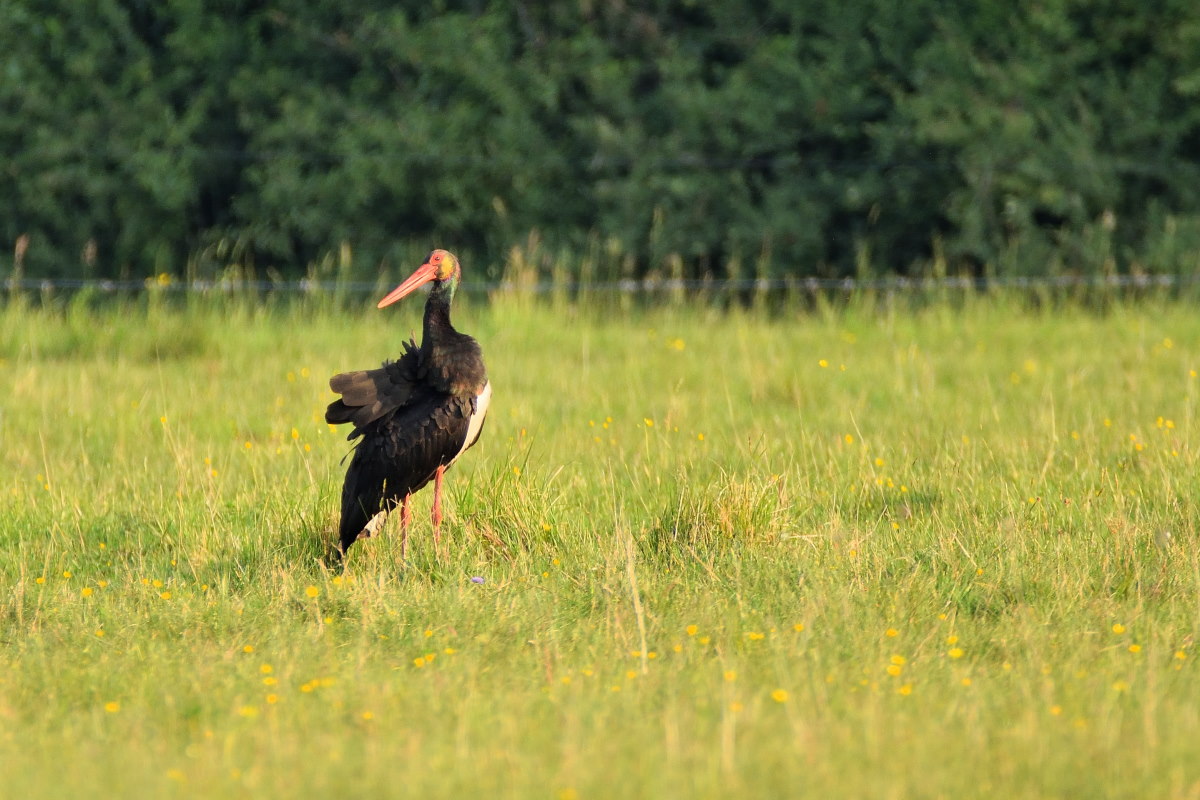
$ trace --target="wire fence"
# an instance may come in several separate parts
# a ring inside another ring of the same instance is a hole
[[[649,294],[668,292],[724,293],[780,291],[787,292],[857,292],[861,291],[924,292],[947,290],[974,290],[1013,289],[1028,290],[1085,288],[1108,289],[1175,289],[1200,283],[1200,275],[1162,274],[1137,274],[1131,275],[955,276],[912,278],[900,276],[876,278],[821,278],[665,279],[657,278],[596,281],[541,281],[532,283],[508,281],[471,281],[459,289],[473,293],[579,294],[590,293]],[[156,279],[130,280],[12,277],[0,280],[0,289],[9,293],[28,292],[56,293],[61,292],[125,293],[147,291],[212,294],[265,293],[300,294],[368,294],[380,291],[382,282],[311,280],[243,280],[229,279],[182,281]]]

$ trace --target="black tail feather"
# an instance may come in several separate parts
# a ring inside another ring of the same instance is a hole
[[[385,509],[385,480],[368,460],[360,457],[360,451],[356,450],[348,469],[343,488],[341,521],[339,529],[342,550],[344,551],[357,540],[369,521],[378,513]]]

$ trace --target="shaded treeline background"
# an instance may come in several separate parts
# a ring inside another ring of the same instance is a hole
[[[444,244],[492,273],[534,234],[546,259],[613,274],[824,276],[951,271],[1000,274],[1194,271],[1200,268],[1200,8],[1191,0],[1029,0],[1014,2],[728,0],[724,2],[585,0],[567,3],[130,0],[0,0],[0,234],[10,255],[0,259],[0,275],[114,277],[165,272],[207,277],[235,268],[260,274],[368,276]]]

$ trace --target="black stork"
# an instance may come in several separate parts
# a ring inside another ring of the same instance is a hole
[[[379,369],[342,373],[330,378],[330,388],[342,397],[328,405],[325,418],[329,424],[353,423],[348,439],[359,438],[343,485],[340,539],[343,553],[359,538],[368,538],[379,531],[386,517],[397,504],[401,507],[402,554],[406,556],[410,496],[432,480],[434,484],[432,519],[435,544],[440,540],[442,474],[479,438],[492,394],[479,345],[474,338],[454,330],[450,320],[451,302],[462,276],[458,259],[448,251],[436,249],[415,272],[377,304],[381,309],[429,282],[434,283],[425,307],[421,345],[406,340],[400,359],[384,363]]]

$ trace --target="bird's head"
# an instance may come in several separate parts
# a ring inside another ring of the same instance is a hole
[[[451,296],[457,287],[461,276],[461,268],[455,255],[443,249],[434,249],[424,262],[414,273],[380,301],[377,307],[382,308],[403,298],[424,284],[431,282],[436,283],[435,290],[448,291]]]

